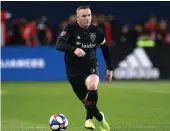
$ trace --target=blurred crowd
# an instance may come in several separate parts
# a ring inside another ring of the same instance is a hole
[[[164,19],[159,20],[155,17],[157,16],[152,16],[145,21],[138,23],[134,25],[124,24],[119,23],[114,16],[110,15],[100,14],[93,14],[92,18],[92,22],[93,24],[101,27],[104,31],[106,39],[108,44],[111,45],[121,44],[131,46],[136,46],[139,41],[151,41],[156,45],[170,45],[170,26],[168,21]],[[28,20],[25,18],[13,18],[11,13],[5,10],[1,10],[1,46],[25,46],[32,47],[40,45],[55,45],[57,37],[66,24],[67,24],[76,20],[76,16],[75,14],[71,14],[68,18],[67,20],[61,21],[59,25],[56,25],[56,27],[52,27],[48,23],[48,19],[46,16],[42,16],[34,20]],[[8,22],[10,19],[11,23]]]

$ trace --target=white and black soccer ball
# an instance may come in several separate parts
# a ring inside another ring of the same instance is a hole
[[[50,128],[54,131],[63,131],[67,129],[68,125],[68,121],[65,115],[58,113],[60,114],[55,114],[51,116],[49,122]]]

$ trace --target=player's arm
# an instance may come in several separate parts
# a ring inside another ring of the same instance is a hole
[[[107,81],[108,79],[111,83],[113,75],[112,67],[111,56],[109,51],[109,47],[107,45],[105,38],[103,38],[103,42],[101,43],[100,44],[101,49],[105,60],[107,65],[106,77]]]
[[[111,72],[112,68],[111,55],[110,56],[109,47],[107,45],[105,38],[104,39],[103,41],[100,45],[102,52],[104,58],[106,62],[108,70],[110,70]]]
[[[66,26],[65,28],[61,33],[57,40],[56,45],[56,49],[61,51],[69,53],[73,53],[77,56],[80,57],[84,57],[86,53],[81,49],[71,45],[68,43],[71,38],[71,28],[70,30],[69,26]]]
[[[63,52],[74,53],[74,52],[76,48],[76,47],[69,45],[65,39],[58,38],[57,41],[56,45],[56,49]]]
[[[62,32],[61,33],[57,40],[56,45],[56,49],[60,51],[71,53],[75,53],[74,52],[76,49],[76,47],[69,44],[68,43],[69,39],[70,41],[71,35],[71,31],[69,27],[70,26],[66,26]]]
[[[102,53],[107,65],[107,69],[110,71],[112,71],[112,64],[111,59],[111,55],[109,51],[109,47],[107,45],[106,40],[104,36],[104,33],[101,29],[99,33],[100,33],[98,40],[98,44],[99,42],[102,52]]]

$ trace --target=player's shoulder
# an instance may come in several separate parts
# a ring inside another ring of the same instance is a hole
[[[74,29],[76,26],[77,28],[77,26],[76,22],[71,22],[67,24],[66,27],[70,29]]]
[[[92,25],[91,23],[90,28],[93,29],[97,30],[98,28],[98,26],[93,24]]]
[[[97,25],[91,24],[91,29],[94,30],[98,33],[104,33],[103,29]]]

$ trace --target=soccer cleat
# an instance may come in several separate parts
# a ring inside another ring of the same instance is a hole
[[[90,130],[94,130],[95,128],[95,127],[92,120],[91,119],[87,119],[89,120],[86,120],[85,124],[85,128]]]
[[[110,131],[110,128],[108,124],[105,119],[104,115],[101,111],[100,113],[102,114],[103,118],[104,119],[100,122],[98,123],[100,123],[100,127],[101,131]]]

